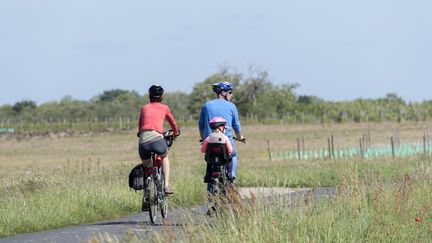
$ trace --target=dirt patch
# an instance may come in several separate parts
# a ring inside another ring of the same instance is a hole
[[[257,196],[262,197],[274,196],[283,195],[287,195],[292,193],[301,192],[308,192],[313,190],[310,188],[294,188],[274,187],[243,187],[239,189],[239,193],[242,198],[246,198],[257,197]]]

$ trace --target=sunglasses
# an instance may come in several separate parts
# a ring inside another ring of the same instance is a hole
[[[229,91],[228,94],[232,94],[232,91]]]

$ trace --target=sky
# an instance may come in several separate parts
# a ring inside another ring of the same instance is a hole
[[[367,0],[357,1],[335,0],[222,0],[215,1],[169,0],[154,1],[140,0],[85,0],[0,0],[0,105],[14,103],[23,100],[32,100],[39,104],[51,101],[57,101],[68,95],[80,100],[88,100],[104,91],[112,89],[134,90],[144,96],[152,83],[159,83],[169,92],[180,91],[190,93],[195,83],[201,82],[224,66],[229,66],[235,71],[247,74],[250,67],[267,72],[274,84],[297,83],[301,86],[294,91],[298,95],[314,95],[327,100],[340,101],[361,98],[382,98],[388,93],[395,93],[407,101],[418,102],[431,99],[432,85],[432,1],[423,0]]]

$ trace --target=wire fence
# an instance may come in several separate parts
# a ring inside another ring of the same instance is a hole
[[[87,118],[65,119],[67,118],[59,119],[46,118],[37,120],[27,119],[0,119],[0,133],[37,133],[50,132],[79,131],[88,131],[97,132],[109,130],[132,130],[137,129],[138,123],[138,117],[99,117]],[[196,121],[188,117],[184,119],[181,117],[176,119],[177,123],[181,125],[189,125],[191,124],[196,125]]]
[[[380,145],[371,147],[364,151],[358,147],[354,147],[341,149],[335,149],[334,151],[330,151],[326,149],[312,150],[300,151],[300,153],[296,150],[277,152],[271,152],[270,156],[272,160],[295,160],[302,159],[306,160],[311,159],[341,159],[358,157],[367,159],[370,158],[384,157],[391,158],[397,157],[398,158],[414,156],[421,155],[425,155],[432,156],[432,148],[431,144],[426,147],[421,143],[412,143],[408,144],[400,144],[397,149],[389,145]]]
[[[306,150],[304,136],[297,138],[296,149],[283,151],[273,151],[271,147],[271,141],[267,140],[268,154],[269,160],[297,160],[320,159],[341,159],[358,157],[367,159],[372,158],[383,157],[400,158],[420,155],[427,156],[432,156],[432,146],[430,143],[428,128],[423,128],[423,134],[422,141],[403,143],[400,142],[400,128],[395,129],[393,136],[391,136],[388,144],[378,144],[372,145],[371,138],[371,133],[370,128],[363,132],[359,139],[359,146],[354,146],[342,148],[335,148],[334,135],[327,137],[327,148],[312,149]]]

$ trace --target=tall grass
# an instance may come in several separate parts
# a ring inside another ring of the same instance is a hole
[[[240,157],[238,176],[239,186],[265,186],[308,187],[339,186],[337,200],[324,202],[305,209],[292,207],[284,202],[268,205],[259,201],[250,209],[244,206],[244,212],[212,221],[211,227],[207,224],[196,226],[200,229],[187,229],[187,239],[202,239],[214,242],[240,240],[267,241],[277,234],[281,234],[275,241],[289,240],[294,241],[329,241],[347,238],[350,232],[342,229],[344,225],[357,229],[368,229],[366,241],[378,239],[379,232],[388,232],[391,220],[408,228],[413,216],[418,214],[424,221],[413,225],[419,228],[423,237],[431,222],[430,160],[419,157],[395,160],[389,159],[349,160],[269,161],[266,155],[265,136],[278,141],[294,141],[299,132],[320,139],[315,132],[319,130],[324,138],[327,133],[316,128],[269,126],[263,127],[253,126],[243,128],[248,136],[248,144],[238,144]],[[44,230],[68,225],[92,222],[139,212],[142,193],[131,192],[127,186],[127,176],[131,168],[138,163],[136,133],[130,132],[124,134],[97,135],[58,138],[46,137],[36,137],[23,140],[2,140],[0,150],[0,237],[25,232]],[[171,208],[201,204],[205,203],[205,184],[201,181],[205,170],[199,146],[196,128],[185,128],[169,153],[172,167],[171,182],[176,192],[170,199]],[[390,202],[405,202],[402,208],[389,207]],[[387,195],[380,201],[373,197],[380,189],[384,192],[378,195]],[[405,179],[412,191],[402,190]],[[403,215],[407,222],[397,219],[398,215]],[[214,232],[227,232],[213,237]],[[159,235],[154,240],[163,240],[163,236]],[[282,234],[284,226],[289,233]],[[337,132],[343,134],[347,127]],[[401,226],[391,226],[398,230]],[[410,232],[407,237],[413,237]],[[356,236],[352,242],[361,236]]]
[[[311,203],[306,195],[304,201],[294,203],[279,195],[274,194],[271,200],[257,197],[239,205],[233,205],[215,218],[207,219],[207,223],[198,225],[186,226],[180,238],[177,233],[174,242],[432,242],[432,169],[430,161],[416,161],[418,167],[412,169],[412,173],[389,180],[384,176],[371,176],[361,177],[359,168],[354,165],[347,168],[341,175],[341,180],[337,187],[337,193],[334,199],[323,199],[316,203]],[[173,241],[172,235],[165,232],[153,238],[154,242]]]

